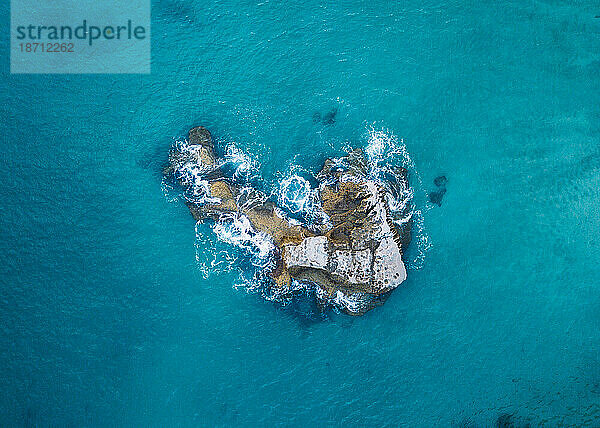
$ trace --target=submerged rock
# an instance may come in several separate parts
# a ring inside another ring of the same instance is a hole
[[[437,188],[437,190],[431,191],[429,194],[429,201],[440,206],[441,206],[443,198],[447,190],[446,185],[448,181],[447,177],[443,175],[434,178],[434,184]]]
[[[439,176],[434,179],[434,185],[438,187],[445,187],[448,181],[447,177],[443,175]]]
[[[385,301],[391,291],[399,286],[407,276],[402,254],[410,240],[410,207],[406,201],[401,209],[391,210],[389,204],[393,185],[408,190],[407,172],[401,168],[397,170],[398,182],[392,184],[371,176],[365,155],[357,149],[341,159],[328,159],[316,177],[319,184],[315,192],[315,203],[320,211],[322,221],[305,224],[292,218],[262,191],[237,180],[223,168],[224,162],[216,156],[210,132],[202,127],[191,129],[187,144],[180,144],[171,151],[165,173],[173,177],[184,187],[188,208],[197,221],[211,220],[235,224],[253,244],[260,247],[260,253],[266,253],[274,260],[267,272],[269,293],[283,299],[290,299],[298,289],[312,289],[320,309],[333,305],[349,314],[360,315]]]
[[[326,125],[333,125],[335,122],[337,114],[337,108],[333,108],[335,109],[332,109],[327,113],[323,116],[323,124]]]
[[[331,125],[335,124],[336,118],[338,112],[338,108],[333,108],[323,115],[322,116],[320,112],[315,112],[313,115],[313,123],[319,123],[323,125]]]
[[[432,191],[429,194],[429,201],[434,204],[435,204],[441,207],[443,198],[446,192],[446,188],[439,188],[438,190]]]

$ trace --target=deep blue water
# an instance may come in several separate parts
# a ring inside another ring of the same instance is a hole
[[[7,31],[0,41],[1,64],[0,109],[2,123],[0,241],[0,426],[143,426],[284,425],[493,426],[500,415],[513,415],[514,423],[536,426],[600,426],[600,18],[600,6],[594,1],[297,2],[252,2],[171,0],[152,4],[152,75],[9,75]],[[407,282],[383,306],[358,319],[333,313],[323,322],[309,323],[290,310],[234,287],[239,273],[222,269],[205,278],[201,266],[208,256],[198,242],[194,222],[183,203],[170,201],[163,191],[161,169],[171,145],[193,125],[207,125],[219,141],[233,141],[257,160],[267,183],[296,166],[316,171],[327,156],[339,155],[346,145],[365,146],[370,126],[403,140],[423,183],[414,182],[430,247],[422,264],[409,269]],[[424,196],[440,173],[449,179],[441,208],[427,203]],[[339,109],[333,125],[313,122],[313,114]],[[8,23],[9,9],[5,1],[0,8],[3,21]]]

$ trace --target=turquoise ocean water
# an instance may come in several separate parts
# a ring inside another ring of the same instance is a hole
[[[7,31],[1,39],[0,117],[2,122],[0,240],[0,426],[338,426],[492,426],[510,418],[518,426],[600,426],[600,18],[600,6],[594,1],[288,2],[167,0],[152,4],[152,75],[9,75]],[[407,150],[414,164],[411,174],[423,228],[410,251],[415,258],[403,287],[395,291],[385,305],[358,319],[334,313],[315,323],[239,287],[238,269],[219,267],[205,275],[214,251],[229,251],[226,244],[214,241],[209,227],[196,227],[184,204],[165,191],[160,172],[170,146],[194,125],[206,125],[220,142],[232,142],[258,163],[265,182],[273,186],[296,170],[316,171],[327,156],[339,156],[347,145],[366,147],[372,128]],[[436,175],[449,178],[441,207],[426,202]],[[333,125],[312,120],[337,108]],[[5,1],[0,8],[3,21],[8,23],[9,7]]]

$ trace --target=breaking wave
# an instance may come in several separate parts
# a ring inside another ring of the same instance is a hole
[[[252,261],[253,265],[260,268],[266,268],[269,263],[270,257],[275,248],[269,236],[261,232],[259,233],[255,232],[248,218],[244,215],[236,213],[228,213],[221,216],[219,220],[213,224],[212,230],[221,241],[238,247],[246,251],[253,256]]]
[[[255,159],[251,158],[249,154],[238,148],[234,143],[227,144],[224,160],[225,160],[224,164],[234,169],[232,176],[236,179],[242,181],[252,181],[252,179],[259,178],[260,163]]]

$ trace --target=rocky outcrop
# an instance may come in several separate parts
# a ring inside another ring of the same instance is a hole
[[[251,233],[261,235],[270,241],[274,268],[269,271],[271,292],[284,298],[290,298],[298,284],[315,289],[319,305],[323,308],[332,305],[352,315],[359,315],[384,302],[388,295],[406,279],[406,270],[403,261],[403,250],[410,240],[410,221],[397,222],[395,216],[410,216],[405,212],[391,211],[388,202],[390,187],[386,182],[370,177],[368,164],[362,152],[358,150],[341,159],[327,160],[318,175],[317,199],[326,222],[318,225],[304,224],[288,217],[282,209],[262,192],[228,176],[215,152],[210,132],[201,126],[190,131],[187,144],[178,145],[170,152],[169,163],[164,173],[173,177],[185,188],[189,210],[197,221],[209,219],[217,221],[242,218],[251,224]],[[406,171],[399,169],[400,185],[408,189]]]

